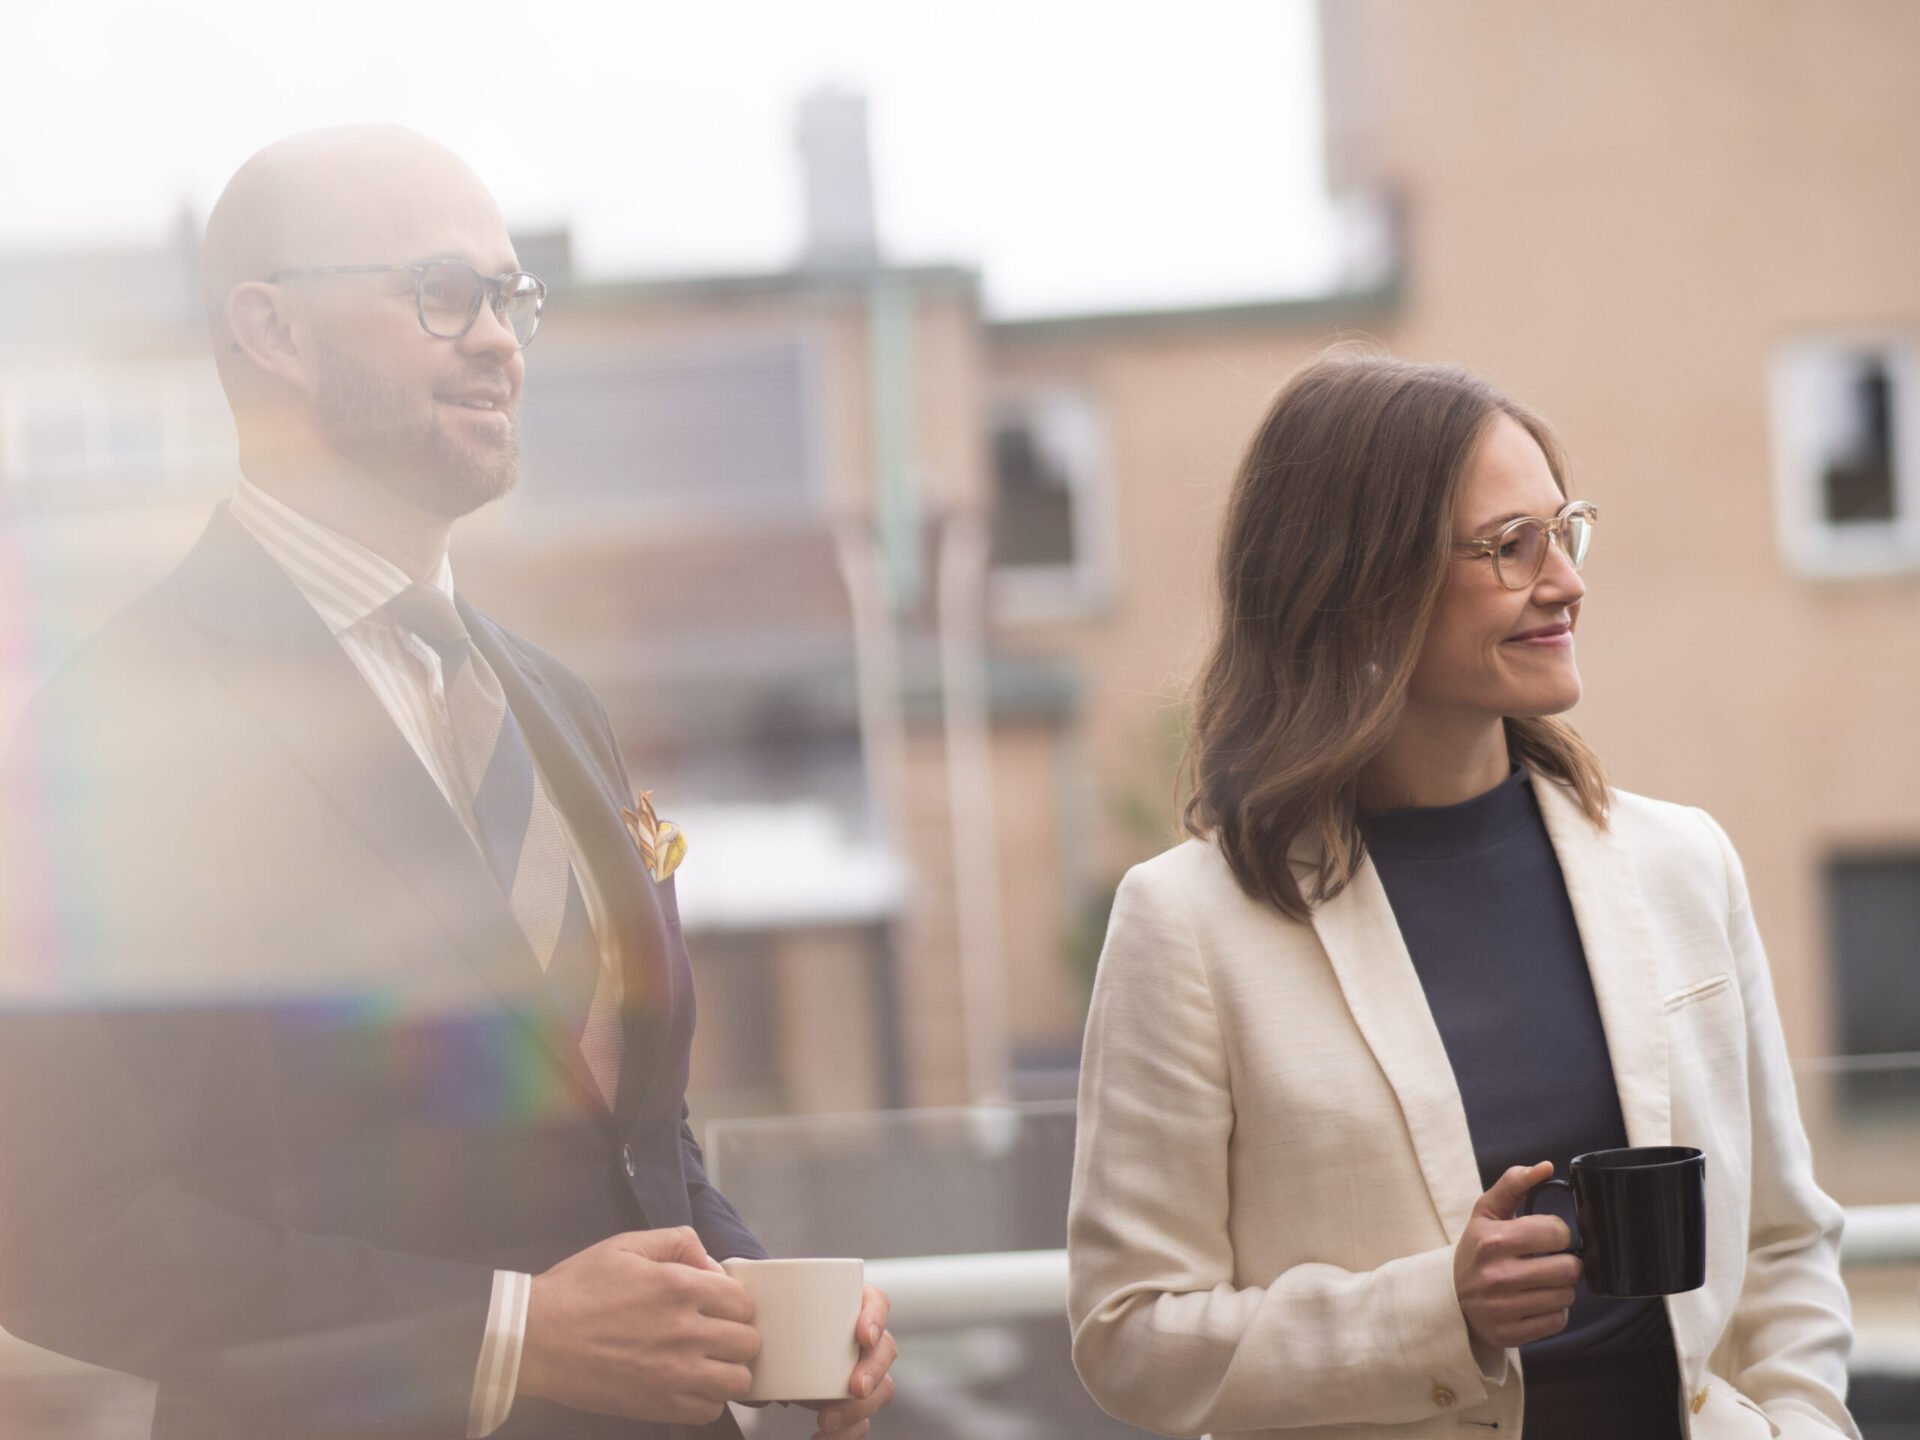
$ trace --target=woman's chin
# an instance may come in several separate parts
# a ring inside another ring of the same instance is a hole
[[[1578,674],[1569,663],[1561,673],[1550,677],[1526,677],[1531,683],[1509,684],[1503,714],[1510,718],[1541,718],[1561,714],[1576,707],[1582,697],[1582,685]]]
[[[1575,708],[1581,699],[1581,690],[1577,683],[1569,687],[1562,687],[1549,694],[1534,694],[1526,697],[1504,713],[1510,718],[1544,718],[1562,714]]]

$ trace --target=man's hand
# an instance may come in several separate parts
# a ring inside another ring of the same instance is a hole
[[[870,1284],[864,1287],[861,1309],[855,1332],[861,1353],[848,1386],[853,1398],[808,1405],[819,1413],[819,1428],[813,1440],[859,1440],[871,1429],[871,1417],[894,1397],[895,1387],[890,1371],[898,1352],[894,1339],[885,1327],[891,1306],[886,1294]]]
[[[744,1397],[751,1381],[748,1363],[759,1353],[750,1296],[708,1257],[694,1230],[685,1228],[619,1234],[564,1260],[532,1280],[517,1391],[576,1409],[662,1423],[699,1426],[719,1418],[729,1401]]]
[[[1550,1214],[1514,1218],[1522,1198],[1553,1173],[1551,1162],[1508,1169],[1478,1201],[1455,1249],[1453,1270],[1456,1296],[1472,1335],[1497,1349],[1520,1346],[1558,1333],[1566,1326],[1582,1267],[1579,1258],[1565,1252],[1572,1239],[1566,1223]]]

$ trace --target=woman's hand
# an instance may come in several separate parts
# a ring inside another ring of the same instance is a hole
[[[1520,1346],[1559,1333],[1566,1326],[1581,1268],[1580,1259],[1566,1252],[1572,1238],[1565,1222],[1549,1214],[1514,1218],[1520,1202],[1534,1188],[1553,1174],[1551,1161],[1510,1169],[1478,1200],[1454,1253],[1454,1281],[1457,1300],[1472,1334],[1498,1349]]]

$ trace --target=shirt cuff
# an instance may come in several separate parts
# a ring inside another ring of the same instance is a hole
[[[515,1397],[532,1280],[528,1274],[501,1270],[495,1272],[484,1338],[476,1368],[467,1432],[468,1440],[483,1440],[506,1422]]]

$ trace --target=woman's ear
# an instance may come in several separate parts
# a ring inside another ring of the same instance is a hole
[[[288,315],[281,287],[260,281],[249,281],[236,286],[227,298],[225,313],[234,353],[247,359],[259,371],[287,385],[304,390],[309,382],[305,357]]]

